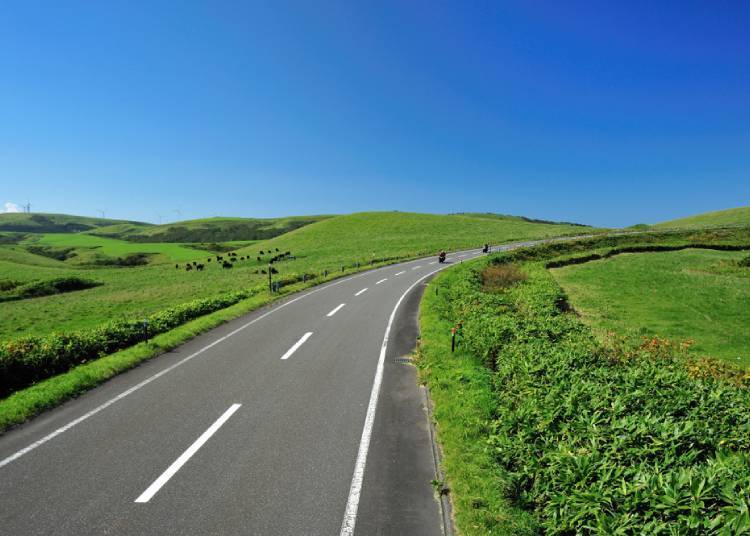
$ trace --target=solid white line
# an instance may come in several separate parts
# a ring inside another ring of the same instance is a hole
[[[401,303],[410,291],[420,282],[431,275],[449,266],[443,266],[424,275],[412,284],[401,296],[397,302],[391,314],[386,327],[372,388],[360,443],[341,529],[340,536],[352,536],[354,532],[366,463],[383,375],[384,364],[390,333],[396,313]]]
[[[227,410],[181,455],[133,502],[140,503],[145,503],[149,501],[176,473],[206,442],[241,406],[241,404],[235,403]]]
[[[405,271],[403,271],[396,273],[395,276],[397,276],[405,273]]]
[[[383,282],[387,281],[387,278],[385,278],[380,280],[375,283],[377,285]]]
[[[329,312],[326,316],[329,317],[331,317],[342,308],[345,306],[345,303],[342,303]]]
[[[310,332],[307,332],[281,357],[281,360],[287,360],[295,351],[299,349],[299,347],[314,333]]]
[[[355,293],[355,296],[358,296],[362,294],[368,290],[368,288],[365,288]]]

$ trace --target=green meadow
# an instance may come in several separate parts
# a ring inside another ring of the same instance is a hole
[[[737,226],[750,226],[750,206],[736,208],[704,213],[687,217],[659,223],[652,226],[657,229],[686,229],[708,227]]]
[[[750,268],[741,266],[738,261],[748,256],[750,252],[732,252],[692,249],[683,251],[625,254],[583,264],[568,266],[552,270],[555,277],[567,293],[576,311],[601,334],[613,332],[634,336],[660,336],[679,341],[692,340],[691,352],[700,355],[712,356],[736,364],[750,367],[750,334],[747,329],[750,318]]]

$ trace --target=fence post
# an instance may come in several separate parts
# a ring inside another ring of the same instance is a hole
[[[269,292],[273,293],[272,277],[271,268],[272,266],[269,262],[268,267],[268,274],[269,288]]]

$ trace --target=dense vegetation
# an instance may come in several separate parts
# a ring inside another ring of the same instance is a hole
[[[693,358],[681,344],[650,336],[634,344],[616,336],[604,342],[568,308],[566,295],[544,265],[557,257],[584,257],[592,251],[602,254],[615,247],[655,244],[656,237],[623,236],[550,245],[500,254],[484,261],[465,264],[441,275],[427,290],[422,306],[422,339],[418,361],[435,400],[439,436],[445,452],[445,464],[459,527],[464,534],[741,534],[750,532],[748,501],[750,494],[750,374],[717,361]],[[727,245],[747,240],[747,231],[661,237],[672,244],[710,240]],[[458,329],[458,353],[450,354],[449,328]]]

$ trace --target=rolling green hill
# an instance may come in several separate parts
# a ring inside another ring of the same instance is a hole
[[[712,227],[733,226],[750,226],[750,206],[735,208],[705,213],[678,219],[659,223],[652,226],[653,228],[662,229],[672,229]]]
[[[11,232],[36,233],[74,233],[86,231],[115,224],[126,224],[140,228],[146,228],[151,224],[130,221],[57,214],[35,213],[0,213],[0,231]]]
[[[174,242],[178,243],[195,242],[221,242],[237,240],[261,240],[268,239],[321,220],[330,216],[299,216],[291,217],[266,219],[248,218],[227,218],[223,217],[189,220],[167,224],[142,227],[135,225],[115,225],[92,230],[91,234],[135,242]]]
[[[366,262],[374,258],[402,258],[433,254],[442,249],[449,250],[481,246],[485,243],[495,244],[544,237],[579,234],[594,231],[591,227],[575,225],[533,223],[517,217],[486,217],[474,215],[443,215],[397,212],[368,212],[333,217],[241,250],[252,255],[258,250],[278,249],[282,251],[291,251],[295,256],[316,262],[326,262],[332,265],[354,261]]]

